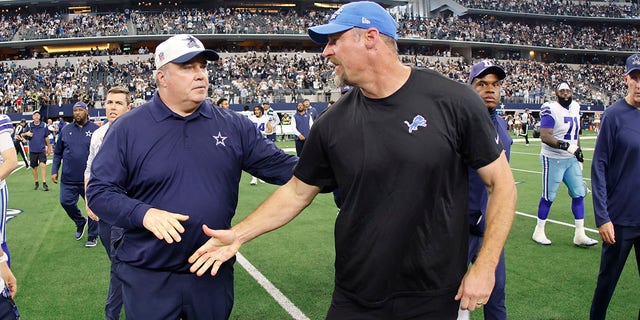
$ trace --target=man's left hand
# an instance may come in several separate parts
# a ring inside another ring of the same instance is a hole
[[[584,161],[584,156],[582,151],[580,147],[578,147],[576,151],[573,153],[575,157],[576,157],[579,162],[583,163]]]
[[[455,301],[460,301],[460,306],[462,310],[467,310],[472,311],[485,305],[489,299],[495,283],[495,269],[474,264],[473,263],[463,278],[457,294],[455,297]]]
[[[163,240],[170,244],[174,242],[180,242],[181,238],[180,234],[184,233],[185,229],[180,222],[188,220],[189,216],[170,212],[154,208],[150,208],[145,214],[143,220],[143,226],[154,234],[158,239]]]

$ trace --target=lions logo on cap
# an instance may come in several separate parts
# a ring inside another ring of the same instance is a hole
[[[334,20],[343,12],[343,8],[341,7],[333,13],[330,18],[329,21],[333,21]]]

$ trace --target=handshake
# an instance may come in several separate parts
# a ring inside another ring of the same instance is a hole
[[[583,153],[580,147],[575,145],[572,145],[567,142],[562,140],[558,140],[558,145],[560,149],[565,150],[570,153],[574,155],[580,163],[584,163],[584,158]]]

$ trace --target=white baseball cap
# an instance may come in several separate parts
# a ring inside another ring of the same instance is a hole
[[[189,61],[199,54],[203,54],[205,58],[210,61],[214,61],[219,59],[218,54],[214,51],[209,49],[205,49],[201,41],[191,35],[185,34],[179,34],[169,38],[157,46],[155,52],[155,64],[156,70],[170,62],[177,63],[184,63]]]

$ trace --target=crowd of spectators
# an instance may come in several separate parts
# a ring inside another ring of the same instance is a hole
[[[511,21],[494,18],[464,16],[460,17],[440,15],[429,19],[416,19],[400,20],[400,28],[404,36],[429,39],[486,42],[519,45],[529,45],[553,48],[610,50],[617,51],[636,50],[640,45],[639,38],[640,28],[629,25],[622,26],[616,25],[604,25],[592,24],[579,26],[570,24],[566,22],[534,21]]]
[[[640,14],[639,9],[637,4],[629,2],[623,2],[605,1],[601,2],[558,0],[513,1],[511,0],[460,0],[461,4],[468,8],[499,11],[553,15],[595,17],[624,18],[637,18]]]
[[[44,39],[61,38],[98,36],[112,36],[127,35],[129,27],[128,20],[123,13],[112,13],[96,15],[88,14],[78,14],[62,15],[57,13],[53,14],[42,12],[44,13],[30,14],[24,17],[18,16],[18,29],[12,40],[23,40]]]
[[[127,86],[135,99],[148,100],[156,89],[152,74],[153,66],[151,55],[131,55],[127,61],[122,63],[100,57],[78,58],[76,65],[67,60],[58,59],[44,63],[38,62],[36,67],[28,68],[13,61],[0,64],[0,110],[5,113],[30,111],[43,105],[61,105],[81,99],[96,107],[102,102],[109,87],[118,84]],[[308,96],[314,96],[319,100],[329,100],[331,92],[339,91],[333,83],[332,65],[320,55],[300,52],[286,53],[249,52],[232,54],[222,52],[220,61],[209,64],[210,96],[214,102],[221,97],[229,98],[230,103],[249,104],[263,101],[276,102],[294,102]],[[583,104],[607,104],[611,101],[618,99],[624,85],[617,75],[622,73],[621,66],[591,65],[572,65],[556,63],[544,63],[525,60],[506,60],[501,62],[507,70],[508,77],[502,91],[503,101],[509,103],[541,103],[553,97],[552,90],[561,80],[573,84],[575,98]],[[433,69],[457,81],[465,82],[470,66],[462,58],[402,55],[403,62],[409,65]]]
[[[323,23],[329,18],[330,11],[310,11],[300,14],[293,10],[279,10],[275,12],[246,12],[225,8],[211,9],[184,8],[159,11],[135,11],[128,15],[120,13],[69,15],[42,13],[11,17],[2,17],[5,27],[0,34],[6,40],[26,40],[46,38],[56,38],[117,35],[194,33],[203,34],[306,34],[307,27]],[[625,25],[613,24],[581,24],[577,22],[523,19],[519,20],[506,20],[495,17],[438,15],[428,18],[415,17],[411,14],[396,14],[399,25],[399,36],[412,38],[500,43],[518,45],[530,45],[557,48],[610,50],[636,50],[640,45],[638,41],[640,29],[632,24]],[[550,10],[556,6],[562,6],[565,2],[548,1],[526,3],[533,8],[535,4]],[[571,8],[582,5],[586,8],[605,8],[609,7],[590,5],[588,1],[573,4]],[[509,5],[510,1],[484,3],[489,6]],[[633,6],[621,6],[610,4],[614,7],[627,8],[636,8]]]
[[[0,40],[13,40],[139,34],[203,33],[207,34],[305,34],[308,27],[326,22],[332,10],[307,11],[301,14],[293,10],[254,12],[229,9],[173,8],[169,10],[152,10],[117,13],[68,15],[46,13],[0,15]],[[9,61],[0,65],[0,111],[6,113],[26,111],[44,104],[59,105],[82,99],[92,104],[102,102],[107,88],[115,84],[127,85],[136,99],[147,100],[155,90],[152,74],[153,67],[148,48],[142,47],[125,63],[118,63],[107,57],[121,53],[120,48],[91,50],[89,56],[74,64],[63,58],[28,68]],[[486,42],[561,48],[619,50],[637,50],[639,30],[632,25],[598,24],[582,25],[565,21],[501,20],[495,17],[437,15],[426,19],[393,11],[398,22],[400,37]],[[279,53],[249,52],[223,55],[219,62],[209,64],[212,100],[225,96],[232,103],[246,104],[259,101],[294,102],[304,96],[313,95],[330,97],[330,93],[337,90],[333,84],[332,66],[318,54],[292,51]],[[622,86],[619,67],[593,64],[577,65],[533,62],[515,55],[502,62],[510,74],[502,93],[504,102],[541,103],[552,96],[551,90],[560,80],[572,83],[578,100],[584,103],[605,104],[617,98]],[[527,2],[498,0],[465,0],[464,5],[484,9],[555,14],[596,16],[633,17],[637,15],[636,5],[608,4],[551,0],[541,0]],[[451,57],[450,51],[416,50],[404,48],[402,53],[405,64],[434,69],[463,83],[469,67],[461,58]],[[33,52],[31,59],[42,58]],[[225,48],[215,48],[224,53]]]
[[[173,34],[177,33],[234,34],[305,34],[307,27],[320,21],[314,18],[316,13],[312,11],[302,16],[291,10],[281,10],[269,13],[255,13],[244,11],[238,11],[227,8],[220,8],[213,10],[191,8],[189,9],[168,10],[157,12],[136,12],[131,16],[138,34]]]

